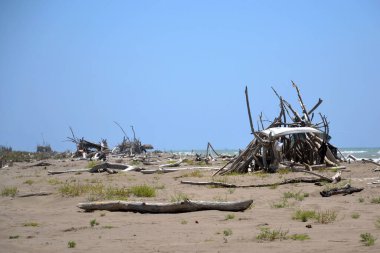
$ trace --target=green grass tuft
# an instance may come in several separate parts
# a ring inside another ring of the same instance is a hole
[[[337,212],[332,210],[327,210],[325,211],[321,211],[317,213],[316,218],[317,222],[322,224],[326,224],[331,223],[335,221],[337,217]]]
[[[269,241],[280,240],[284,240],[288,239],[287,235],[289,231],[282,231],[281,229],[277,230],[270,230],[270,228],[261,228],[261,232],[256,236],[257,239],[261,241]]]
[[[289,204],[286,198],[283,198],[281,201],[272,203],[271,206],[273,208],[284,208],[289,207]]]
[[[2,189],[1,194],[2,196],[6,196],[15,197],[18,191],[17,187],[6,187]]]
[[[29,179],[23,182],[25,184],[31,185],[35,182],[33,180]]]
[[[376,228],[380,229],[380,218],[378,218],[375,222],[375,226]]]
[[[308,193],[304,193],[301,191],[297,192],[286,192],[283,194],[285,199],[294,198],[295,200],[302,201],[303,201],[305,197],[308,197],[309,195]]]
[[[378,198],[373,198],[371,199],[371,203],[376,204],[380,204],[380,197],[376,197]]]
[[[140,185],[134,186],[128,189],[129,193],[130,193],[136,196],[137,197],[155,197],[156,195],[156,191],[154,187],[149,186],[145,184],[144,185]]]
[[[352,213],[351,216],[353,219],[358,219],[360,216],[360,214],[358,213]]]
[[[90,226],[93,227],[97,225],[99,225],[99,223],[95,220],[97,219],[94,219],[90,221]]]
[[[76,246],[76,242],[74,241],[69,241],[68,244],[68,248],[75,248]]]
[[[228,214],[225,216],[225,220],[230,220],[235,218],[235,215],[233,214]]]
[[[360,241],[366,246],[372,246],[374,245],[376,240],[378,240],[370,233],[365,233],[360,235],[361,239]]]
[[[232,231],[232,230],[228,228],[229,229],[225,229],[223,232],[224,236],[231,236],[233,232]]]
[[[290,236],[288,237],[293,240],[297,240],[302,241],[310,239],[309,235],[305,234],[293,234]]]
[[[297,210],[293,215],[293,217],[292,218],[296,220],[301,220],[299,221],[305,222],[316,217],[316,212],[312,210]]]
[[[171,202],[180,202],[184,201],[189,200],[188,194],[187,196],[185,193],[179,192],[177,193],[176,194],[171,196]]]
[[[195,171],[187,172],[185,173],[180,176],[180,178],[187,177],[195,177],[200,178],[204,176],[202,172],[199,170],[193,170]]]
[[[40,225],[36,222],[26,222],[28,223],[24,223],[23,226],[26,227],[37,227]]]
[[[97,165],[100,164],[98,161],[89,161],[86,167],[87,168],[91,169],[92,168]]]

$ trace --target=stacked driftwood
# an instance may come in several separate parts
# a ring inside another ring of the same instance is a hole
[[[74,142],[76,145],[76,150],[73,156],[76,157],[90,158],[90,159],[94,158],[100,160],[105,160],[106,156],[106,155],[109,151],[107,141],[106,139],[102,139],[100,143],[101,144],[99,144],[85,140],[83,137],[79,139],[75,136],[73,131],[71,127],[70,126],[70,130],[72,134],[72,137],[67,137],[68,140]]]
[[[135,156],[133,155],[144,153],[148,150],[153,148],[154,147],[150,144],[142,144],[141,142],[136,136],[133,125],[131,127],[133,134],[133,138],[132,140],[128,137],[126,133],[119,123],[115,122],[114,123],[123,131],[124,135],[122,142],[115,147],[112,151],[112,153],[122,154],[126,154],[130,156]]]
[[[233,172],[244,173],[253,170],[264,170],[270,172],[274,172],[279,168],[283,166],[302,165],[308,167],[315,165],[337,166],[339,159],[337,155],[337,149],[329,143],[330,138],[329,133],[329,124],[326,117],[319,113],[320,118],[320,122],[314,123],[313,120],[315,115],[314,112],[322,102],[320,98],[315,105],[309,110],[304,103],[299,89],[296,84],[292,82],[297,94],[299,103],[301,108],[301,112],[297,112],[292,105],[281,96],[272,88],[279,100],[280,114],[265,129],[261,115],[260,120],[262,130],[255,131],[253,126],[249,103],[247,87],[245,91],[248,113],[253,139],[242,153],[224,167],[219,170],[216,174],[225,174]]]

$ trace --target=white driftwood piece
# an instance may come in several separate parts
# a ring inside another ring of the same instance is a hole
[[[250,207],[254,200],[239,201],[233,202],[223,202],[201,201],[195,201],[185,200],[187,201],[172,203],[152,203],[138,202],[116,201],[104,201],[98,202],[80,203],[76,206],[87,211],[101,210],[116,211],[138,212],[141,213],[176,213],[191,212],[208,210],[231,211],[243,211]]]

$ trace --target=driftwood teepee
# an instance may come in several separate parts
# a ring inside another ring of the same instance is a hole
[[[216,174],[225,174],[233,172],[244,173],[250,170],[264,170],[270,172],[274,172],[283,165],[298,164],[306,166],[321,164],[325,164],[329,166],[336,166],[338,162],[337,149],[329,143],[329,124],[326,117],[319,113],[321,120],[319,123],[313,123],[314,116],[314,112],[322,102],[321,98],[309,111],[305,106],[299,89],[296,84],[292,82],[293,86],[296,90],[302,113],[297,112],[290,103],[289,103],[272,88],[279,100],[280,108],[280,113],[265,130],[261,116],[260,120],[263,130],[259,131],[255,131],[253,126],[249,103],[247,87],[245,91],[248,113],[251,129],[254,138],[249,144],[243,152],[224,167],[219,170]]]

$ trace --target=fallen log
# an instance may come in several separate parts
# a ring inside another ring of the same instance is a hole
[[[173,163],[163,164],[159,166],[159,168],[170,167],[178,167],[183,161],[183,159],[178,160],[177,162]]]
[[[329,197],[333,195],[343,194],[344,196],[350,194],[354,193],[355,192],[359,192],[363,190],[365,188],[358,188],[352,187],[349,184],[342,188],[334,188],[330,190],[321,191],[320,193],[322,197]]]
[[[226,183],[210,181],[211,182],[205,182],[185,181],[181,181],[182,184],[198,185],[207,186],[211,186],[229,188],[253,188],[268,187],[272,186],[288,184],[301,183],[318,183],[326,181],[325,179],[321,178],[310,178],[302,177],[300,178],[286,179],[280,182],[264,184],[241,185],[230,184]]]
[[[67,173],[77,173],[86,172],[90,172],[89,169],[71,169],[73,170],[57,171],[48,171],[48,175],[62,174]]]
[[[85,203],[80,203],[76,206],[86,211],[102,210],[113,211],[140,212],[138,213],[176,213],[191,212],[208,210],[231,211],[237,212],[238,211],[243,211],[250,207],[254,200],[239,201],[233,202],[221,202],[199,201],[194,201],[186,200],[182,202],[170,203],[152,203],[138,202],[116,201],[93,202]]]
[[[15,195],[18,197],[25,197],[40,196],[45,196],[53,194],[54,193],[48,192],[39,192],[37,193],[31,193],[25,194]]]

